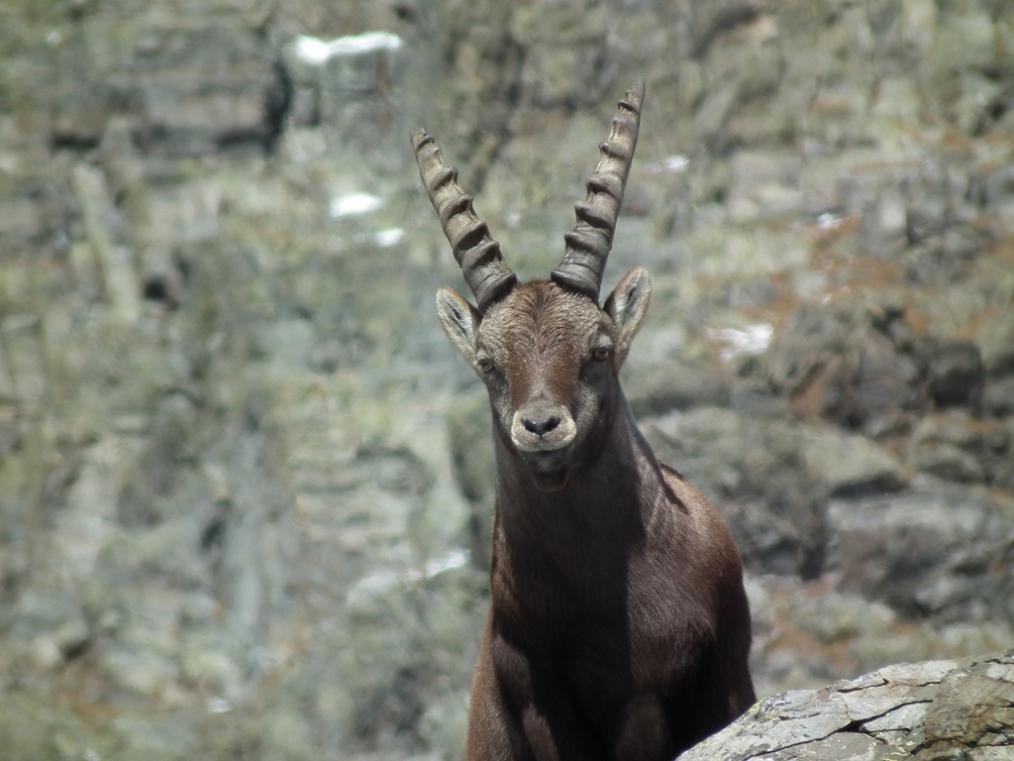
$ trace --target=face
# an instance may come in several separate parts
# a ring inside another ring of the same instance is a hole
[[[579,451],[615,386],[615,375],[612,365],[615,332],[611,319],[586,297],[570,293],[551,283],[534,283],[519,287],[489,310],[480,323],[476,344],[475,366],[488,389],[495,421],[540,485],[550,487],[565,480],[575,451]]]
[[[601,310],[589,297],[568,291],[551,282],[536,282],[519,286],[480,316],[466,301],[445,288],[437,295],[438,311],[447,334],[487,387],[494,419],[502,438],[523,463],[538,488],[549,492],[564,488],[574,469],[592,450],[596,432],[609,425],[618,391],[617,374],[648,303],[651,283],[643,269],[635,268],[620,285]]]

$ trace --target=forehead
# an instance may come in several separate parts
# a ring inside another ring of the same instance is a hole
[[[541,281],[524,284],[516,288],[501,301],[491,307],[484,316],[479,327],[479,339],[490,348],[510,348],[541,349],[587,342],[600,332],[612,334],[612,321],[590,298],[564,290],[554,283]]]

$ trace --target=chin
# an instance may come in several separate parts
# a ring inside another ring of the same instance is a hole
[[[556,470],[543,472],[533,468],[531,470],[531,476],[537,488],[541,491],[549,493],[561,491],[566,485],[569,479],[570,472],[569,468],[563,467]]]
[[[571,470],[567,462],[566,452],[558,451],[538,452],[528,454],[525,458],[528,470],[536,487],[542,492],[554,492],[562,490],[567,484]]]

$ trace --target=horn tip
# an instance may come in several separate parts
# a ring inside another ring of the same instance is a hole
[[[414,128],[410,130],[410,137],[413,148],[417,150],[427,142],[432,141],[432,138],[426,129],[420,128]]]
[[[630,109],[639,114],[643,103],[646,87],[645,80],[643,77],[639,77],[626,92],[619,105]]]

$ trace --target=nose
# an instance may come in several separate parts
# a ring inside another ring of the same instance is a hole
[[[555,429],[560,424],[560,417],[553,415],[549,415],[538,419],[534,419],[527,417],[522,417],[522,422],[526,430],[541,437],[546,433]]]
[[[513,414],[510,435],[515,447],[522,452],[552,452],[568,446],[575,439],[576,427],[568,408],[560,404],[543,401],[537,401],[526,405]]]

